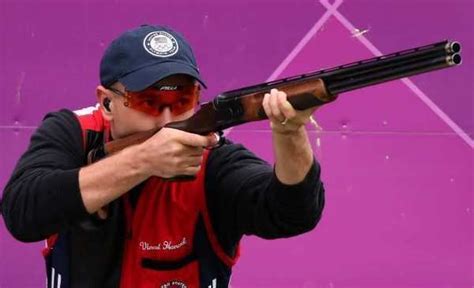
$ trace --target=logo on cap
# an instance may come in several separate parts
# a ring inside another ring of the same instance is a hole
[[[144,39],[143,46],[147,52],[154,56],[161,57],[169,57],[175,55],[179,49],[177,40],[173,36],[167,32],[163,31],[155,31],[148,34]]]

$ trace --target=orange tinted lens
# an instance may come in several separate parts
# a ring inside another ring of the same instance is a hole
[[[196,85],[180,86],[172,85],[152,87],[139,92],[128,92],[127,96],[129,107],[153,116],[159,116],[164,109],[168,107],[173,115],[176,116],[181,114],[194,108],[198,101],[200,92],[200,87]]]

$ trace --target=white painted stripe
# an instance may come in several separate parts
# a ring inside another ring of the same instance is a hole
[[[410,80],[407,78],[405,78],[401,81],[410,88],[421,101],[427,105],[439,118],[443,121],[462,139],[472,148],[474,148],[474,140],[460,127],[445,113],[423,92]],[[352,33],[356,28],[352,23],[339,12],[335,9],[330,9],[333,7],[325,0],[320,0],[320,3],[333,13],[334,17]],[[381,51],[374,46],[364,35],[359,35],[361,36],[355,38],[360,40],[362,44],[366,47],[376,56],[380,56],[382,55]]]
[[[38,127],[36,126],[27,126],[21,125],[23,126],[11,125],[0,125],[0,129],[14,129],[18,130],[23,129],[35,129]]]
[[[334,10],[342,4],[344,0],[337,0],[334,4],[334,6],[327,10],[323,15],[310,29],[300,41],[280,64],[272,73],[267,79],[266,82],[272,81],[277,79],[280,75],[294,59],[307,44],[312,38],[321,28],[327,21],[331,15],[333,10]],[[224,130],[224,136],[226,136],[232,131],[233,127]]]
[[[401,80],[427,105],[437,115],[460,137],[472,148],[474,148],[474,140],[445,113],[423,92],[408,78],[405,78]]]
[[[337,0],[332,7],[327,8],[326,6],[327,10],[323,15],[313,26],[283,61],[271,75],[266,82],[276,80],[277,78],[287,67],[301,51],[327,21],[333,12],[342,4],[343,0]]]

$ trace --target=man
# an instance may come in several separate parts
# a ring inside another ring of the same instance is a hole
[[[110,44],[102,59],[100,70],[101,85],[97,87],[98,107],[74,112],[66,110],[48,114],[31,139],[30,146],[19,161],[5,189],[2,207],[7,227],[14,237],[27,242],[48,239],[48,247],[43,251],[47,262],[49,287],[228,287],[232,267],[239,256],[239,241],[243,235],[255,235],[268,239],[293,236],[311,230],[319,221],[324,204],[324,190],[321,182],[319,165],[314,159],[304,126],[314,109],[296,112],[286,99],[285,93],[274,89],[264,96],[263,106],[271,124],[275,162],[273,168],[241,146],[227,141],[219,148],[205,149],[217,145],[215,138],[164,128],[143,143],[128,147],[93,164],[87,165],[87,153],[105,142],[188,118],[193,114],[199,99],[200,87],[205,85],[199,73],[191,48],[180,34],[166,27],[145,25],[123,34]],[[193,181],[166,180],[181,175],[194,175]]]

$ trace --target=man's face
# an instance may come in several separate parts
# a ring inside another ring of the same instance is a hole
[[[124,137],[134,133],[153,129],[157,127],[162,127],[167,123],[186,119],[190,117],[194,114],[194,109],[197,103],[197,99],[191,99],[189,94],[190,89],[197,89],[197,84],[195,79],[187,75],[179,74],[173,75],[161,80],[153,85],[158,88],[149,88],[143,91],[127,94],[125,87],[119,83],[114,84],[111,90],[105,89],[111,101],[111,115],[112,135],[115,139]],[[186,93],[179,91],[172,91],[172,89],[180,88],[185,87]]]

